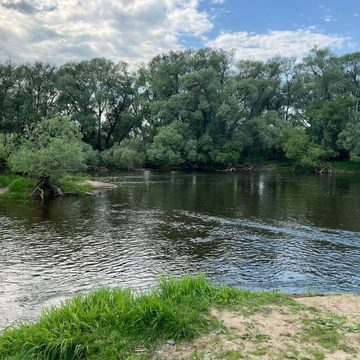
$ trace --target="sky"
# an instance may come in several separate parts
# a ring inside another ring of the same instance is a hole
[[[9,60],[20,63],[40,60],[58,65],[71,60],[75,61],[97,57],[105,57],[117,61],[126,61],[132,64],[138,64],[149,60],[158,54],[178,49],[208,47],[219,49],[232,50],[236,60],[245,59],[266,60],[276,56],[289,56],[301,59],[315,46],[319,48],[328,47],[336,54],[360,51],[360,0],[104,0],[0,0],[0,61]]]

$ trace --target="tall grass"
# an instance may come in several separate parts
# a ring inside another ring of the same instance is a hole
[[[9,186],[13,181],[19,178],[18,176],[14,175],[0,175],[0,188]]]
[[[70,175],[67,175],[61,178],[56,181],[57,185],[65,192],[81,193],[82,192],[91,192],[92,189],[88,186],[84,184],[85,180],[89,179],[89,176],[84,174],[74,174]]]
[[[293,301],[283,295],[268,292],[256,293],[246,290],[240,290],[223,287],[217,289],[206,280],[204,275],[194,277],[184,277],[180,279],[161,279],[159,286],[152,293],[135,296],[130,290],[110,289],[103,289],[87,294],[77,295],[57,308],[46,310],[35,324],[25,324],[12,328],[6,329],[0,339],[0,359],[20,359],[24,360],[37,359],[47,360],[122,359],[148,359],[155,345],[168,339],[190,339],[210,331],[219,325],[216,319],[211,316],[209,310],[213,307],[230,306],[254,310],[263,305],[275,303],[289,303]]]
[[[11,175],[4,175],[0,177],[0,187],[8,187],[8,191],[2,195],[3,198],[10,199],[24,199],[29,198],[29,195],[36,182],[35,180],[19,176]]]

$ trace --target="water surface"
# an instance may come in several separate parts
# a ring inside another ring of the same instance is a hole
[[[163,173],[140,171],[133,173],[123,173],[106,179],[118,182],[118,189],[103,192],[93,197],[72,197],[57,199],[43,205],[39,202],[23,203],[0,203],[0,328],[15,321],[36,319],[42,307],[55,304],[79,291],[85,291],[105,286],[140,289],[152,286],[161,274],[171,275],[204,272],[216,283],[255,289],[276,289],[291,293],[301,293],[307,291],[334,292],[360,292],[360,180],[358,176],[307,176],[260,173],[223,174],[219,173]]]

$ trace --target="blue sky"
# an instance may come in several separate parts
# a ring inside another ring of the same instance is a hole
[[[226,0],[223,4],[215,5],[207,0],[200,3],[201,8],[207,11],[212,11],[216,18],[214,22],[215,26],[213,32],[215,33],[222,29],[226,31],[246,31],[259,33],[263,33],[269,30],[292,30],[314,26],[326,33],[335,34],[340,34],[346,36],[352,36],[356,42],[360,40],[360,0],[287,0]]]
[[[123,60],[135,64],[147,61],[156,54],[188,47],[196,48],[206,46],[234,51],[235,57],[239,59],[258,59],[265,60],[278,55],[302,58],[314,47],[329,47],[336,53],[359,51],[360,37],[360,0],[287,0],[91,0],[0,0],[0,61],[9,60],[19,62],[41,60],[59,64],[69,60],[80,60],[98,56],[103,56],[116,60]]]

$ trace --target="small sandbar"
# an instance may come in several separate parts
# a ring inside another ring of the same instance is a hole
[[[86,180],[82,182],[82,184],[90,187],[94,190],[111,189],[116,189],[117,187],[117,185],[112,183],[96,181],[92,180]]]

